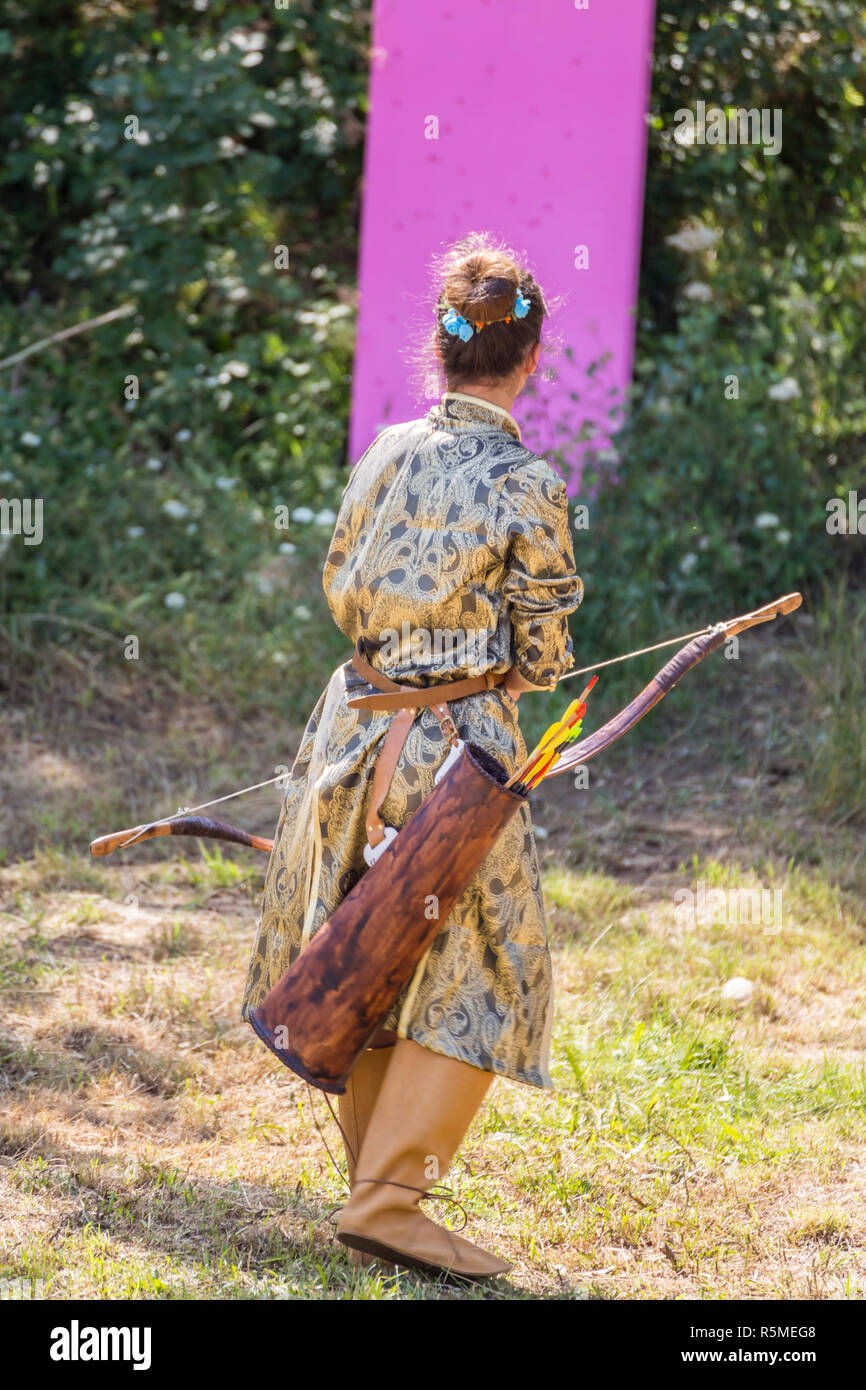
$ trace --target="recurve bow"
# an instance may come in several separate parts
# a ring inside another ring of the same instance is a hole
[[[790,613],[801,605],[802,595],[794,591],[752,612],[712,626],[693,636],[622,711],[593,734],[572,745],[549,774],[547,778],[559,775],[597,755],[629,730],[675,686],[683,675],[728,639],[751,627]],[[273,847],[273,840],[251,834],[230,824],[195,815],[181,814],[96,838],[90,845],[91,854],[99,858],[143,840],[166,835],[189,836],[222,840],[241,844],[269,853]],[[598,668],[588,667],[566,674],[562,680]],[[624,660],[644,652],[636,652],[612,661]],[[672,645],[676,638],[658,645]]]

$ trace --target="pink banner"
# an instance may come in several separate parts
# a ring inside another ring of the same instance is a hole
[[[428,267],[432,255],[468,231],[490,231],[527,256],[547,296],[559,304],[545,328],[552,345],[541,360],[549,379],[535,378],[537,396],[520,395],[515,410],[527,444],[541,454],[560,449],[572,469],[580,458],[579,429],[599,443],[609,411],[630,381],[637,288],[654,0],[543,0],[534,6],[508,0],[376,0],[360,253],[360,314],[353,391],[351,455],[353,462],[385,425],[422,415],[439,393],[434,383],[413,380],[413,354],[433,322]]]

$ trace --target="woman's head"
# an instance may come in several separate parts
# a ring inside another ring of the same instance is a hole
[[[436,263],[437,302],[435,336],[436,355],[442,365],[448,389],[460,390],[477,383],[492,386],[509,383],[523,384],[525,374],[534,368],[547,306],[540,288],[531,273],[510,250],[488,235],[475,233],[458,242]],[[460,320],[472,330],[470,336]]]

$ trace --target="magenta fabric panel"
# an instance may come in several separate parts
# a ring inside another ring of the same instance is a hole
[[[394,0],[376,0],[360,250],[360,306],[350,448],[354,462],[384,425],[421,415],[438,393],[435,385],[417,380],[414,356],[433,319],[427,273],[431,256],[467,231],[490,230],[527,255],[547,295],[561,303],[549,323],[561,349],[543,356],[545,367],[558,373],[557,382],[536,380],[540,394],[534,401],[522,394],[514,410],[528,445],[542,454],[559,445],[573,467],[580,457],[574,434],[586,418],[600,422],[630,380],[642,210],[654,0],[586,0],[586,9],[569,0]],[[588,378],[586,368],[606,355],[611,359]]]

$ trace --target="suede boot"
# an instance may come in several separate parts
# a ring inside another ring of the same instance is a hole
[[[493,1079],[491,1074],[457,1060],[445,1057],[402,1038],[396,1044],[361,1145],[353,1190],[341,1216],[336,1237],[349,1247],[393,1264],[472,1279],[490,1278],[507,1272],[512,1266],[427,1218],[418,1206],[424,1192],[442,1180]]]
[[[354,1188],[356,1165],[372,1111],[393,1052],[392,1046],[366,1050],[355,1065],[348,1082],[346,1092],[338,1098],[338,1114],[343,1133],[341,1136],[346,1159],[350,1189]],[[356,1249],[349,1249],[350,1263],[366,1266],[373,1262],[372,1256]]]

